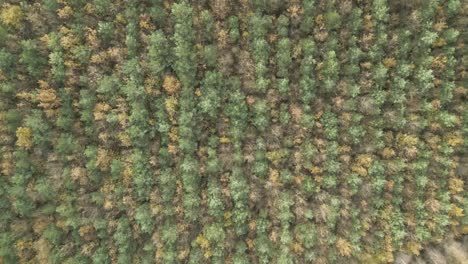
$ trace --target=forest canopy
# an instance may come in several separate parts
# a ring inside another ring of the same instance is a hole
[[[29,263],[232,263],[236,264],[259,263],[391,263],[418,256],[435,259],[447,252],[446,263],[466,262],[468,249],[468,123],[466,75],[467,3],[461,0],[134,0],[5,0],[0,2],[0,264]],[[426,250],[427,245],[439,245],[446,237],[454,241],[443,250]]]

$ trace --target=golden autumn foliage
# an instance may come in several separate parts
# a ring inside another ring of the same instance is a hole
[[[176,94],[180,89],[181,88],[181,84],[180,82],[175,76],[171,75],[167,75],[164,77],[163,86],[164,90],[169,94],[172,95]]]
[[[51,116],[55,114],[56,110],[55,108],[58,107],[59,103],[55,90],[49,87],[49,85],[46,81],[39,80],[38,83],[40,88],[38,89],[38,93],[36,97],[36,98],[39,102],[38,106],[44,109],[45,112],[47,116]]]
[[[278,166],[279,162],[283,159],[285,153],[279,150],[274,150],[276,151],[271,151],[267,152],[267,159],[271,161],[275,166]]]
[[[311,172],[309,173],[312,173],[314,175],[320,174],[323,173],[323,168],[322,168],[318,166],[313,166],[307,169]]]
[[[395,156],[395,151],[391,148],[388,147],[384,148],[382,152],[382,156],[383,158],[387,159],[391,158]]]
[[[169,116],[169,118],[171,122],[175,122],[175,116],[178,104],[178,101],[176,97],[172,96],[169,97],[165,99],[165,108]]]
[[[350,244],[346,240],[342,238],[338,238],[336,244],[337,249],[341,256],[350,256],[351,254],[351,248]]]
[[[413,146],[417,144],[419,141],[417,136],[407,134],[399,133],[396,138],[398,144],[402,146]]]
[[[202,96],[202,92],[201,92],[200,88],[197,88],[195,91],[195,95],[198,97]]]
[[[210,246],[210,244],[208,240],[201,234],[197,236],[196,240],[195,240],[197,244],[199,244],[202,249],[208,249]]]
[[[440,47],[438,48],[445,46],[447,43],[445,39],[443,38],[439,38],[434,42],[433,46],[434,44],[434,47]]]
[[[447,25],[445,21],[439,21],[436,23],[434,23],[433,27],[437,32],[441,32],[443,30],[447,28]]]
[[[174,126],[173,127],[172,126],[168,135],[171,141],[174,142],[178,142],[179,138],[179,135],[178,128]]]
[[[387,68],[391,68],[395,67],[397,62],[396,62],[395,58],[385,58],[383,61],[383,65]]]
[[[58,17],[62,19],[66,19],[71,17],[73,14],[73,9],[69,6],[68,5],[64,7],[63,8],[58,10],[57,13]]]
[[[50,252],[52,248],[52,246],[47,239],[46,239],[42,237],[40,239],[34,242],[34,249],[35,249],[37,253],[36,258],[39,264],[40,263],[47,263],[49,260]]]
[[[66,49],[71,49],[77,45],[78,45],[79,41],[78,37],[71,33],[67,33],[61,38],[60,42],[62,46]]]
[[[96,164],[100,170],[105,172],[109,170],[109,166],[112,159],[111,152],[108,150],[103,148],[99,148],[98,150]]]
[[[269,182],[273,185],[278,185],[279,181],[279,174],[278,170],[272,169],[270,169],[269,174]]]
[[[33,134],[31,128],[25,127],[19,127],[16,131],[16,136],[17,138],[16,145],[25,149],[30,149],[32,146],[32,138]]]
[[[128,166],[124,168],[123,175],[123,181],[124,185],[128,187],[129,186],[131,185],[132,179],[133,178],[132,171],[131,167],[128,167]]]
[[[383,264],[388,263],[393,263],[394,260],[392,252],[385,251],[377,254],[369,255],[368,255],[362,259],[363,263]]]
[[[92,237],[95,231],[93,226],[91,225],[84,225],[86,226],[81,226],[79,229],[79,235],[86,240],[90,240]]]
[[[130,137],[127,133],[123,132],[122,132],[118,134],[117,137],[119,139],[122,146],[127,147],[131,146],[131,141]]]
[[[6,3],[7,4],[3,4],[0,14],[0,20],[5,24],[13,27],[18,28],[21,26],[21,21],[23,17],[23,12],[20,6],[8,4]]]
[[[290,111],[291,115],[296,122],[300,122],[299,121],[301,118],[303,113],[301,107],[298,105],[294,104],[290,106]]]
[[[140,16],[139,25],[142,29],[150,30],[154,30],[155,28],[155,26],[151,23],[150,16],[146,14]]]
[[[221,28],[218,32],[217,36],[218,44],[221,48],[226,46],[228,41],[228,32],[226,30],[222,29]]]
[[[296,253],[299,254],[303,253],[304,252],[304,248],[303,247],[300,243],[294,242],[291,247],[291,250]]]
[[[406,246],[408,251],[417,256],[419,255],[422,248],[422,245],[420,243],[413,241],[409,241]]]
[[[73,167],[71,171],[71,178],[72,180],[77,182],[81,185],[85,185],[88,183],[88,179],[86,174],[86,170],[84,168],[80,167]]]
[[[360,63],[360,66],[363,68],[368,70],[372,68],[372,63],[368,61]]]
[[[445,67],[447,63],[447,57],[442,55],[436,56],[433,60],[431,65],[433,69],[439,70],[443,70]]]
[[[351,170],[361,176],[367,176],[368,172],[367,174],[367,169],[362,166],[361,166],[357,164],[353,164],[351,167]]]
[[[303,11],[298,3],[295,3],[290,6],[289,6],[287,10],[291,17],[294,18],[298,18],[303,12]]]
[[[213,254],[212,250],[211,249],[209,241],[201,234],[200,235],[199,234],[195,240],[195,241],[203,250],[204,251],[204,255],[202,255],[206,258],[210,258]]]
[[[373,161],[373,159],[371,155],[365,154],[360,154],[362,155],[358,155],[357,160],[357,164],[366,168],[369,168],[371,165]]]
[[[106,103],[100,102],[101,103],[97,103],[94,110],[94,118],[96,121],[105,120],[107,112],[111,110],[111,106],[110,105]]]
[[[220,137],[219,140],[220,143],[230,143],[231,141],[229,137]]]
[[[463,209],[458,207],[457,205],[453,204],[452,203],[451,208],[449,212],[450,215],[456,217],[463,217],[464,215]]]
[[[446,140],[447,144],[453,147],[456,147],[463,144],[464,142],[464,140],[462,136],[458,133],[449,133],[446,138]]]
[[[464,182],[462,179],[456,178],[450,178],[449,181],[449,187],[448,185],[451,194],[456,194],[462,192],[464,189]]]
[[[32,248],[32,239],[21,239],[16,242],[15,247],[19,252],[24,251],[29,249]]]
[[[6,152],[4,153],[0,163],[1,173],[5,175],[10,175],[14,172],[14,168],[13,155],[11,152]]]

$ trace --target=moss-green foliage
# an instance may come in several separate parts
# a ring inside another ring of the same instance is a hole
[[[433,0],[421,1],[243,0],[168,1],[164,0],[20,1],[7,0],[0,3],[0,263],[266,263],[390,263],[398,251],[417,255],[425,245],[450,234],[458,236],[468,231],[467,160],[466,156],[468,124],[465,60],[467,6],[461,0]]]

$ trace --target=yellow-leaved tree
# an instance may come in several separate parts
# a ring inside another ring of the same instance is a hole
[[[31,148],[32,144],[32,132],[31,128],[25,127],[19,127],[16,131],[17,140],[16,145],[25,149],[27,149]]]
[[[18,28],[21,26],[21,22],[23,15],[23,13],[21,9],[18,5],[4,4],[1,11],[0,16],[1,21],[6,25],[12,26],[13,27]]]

